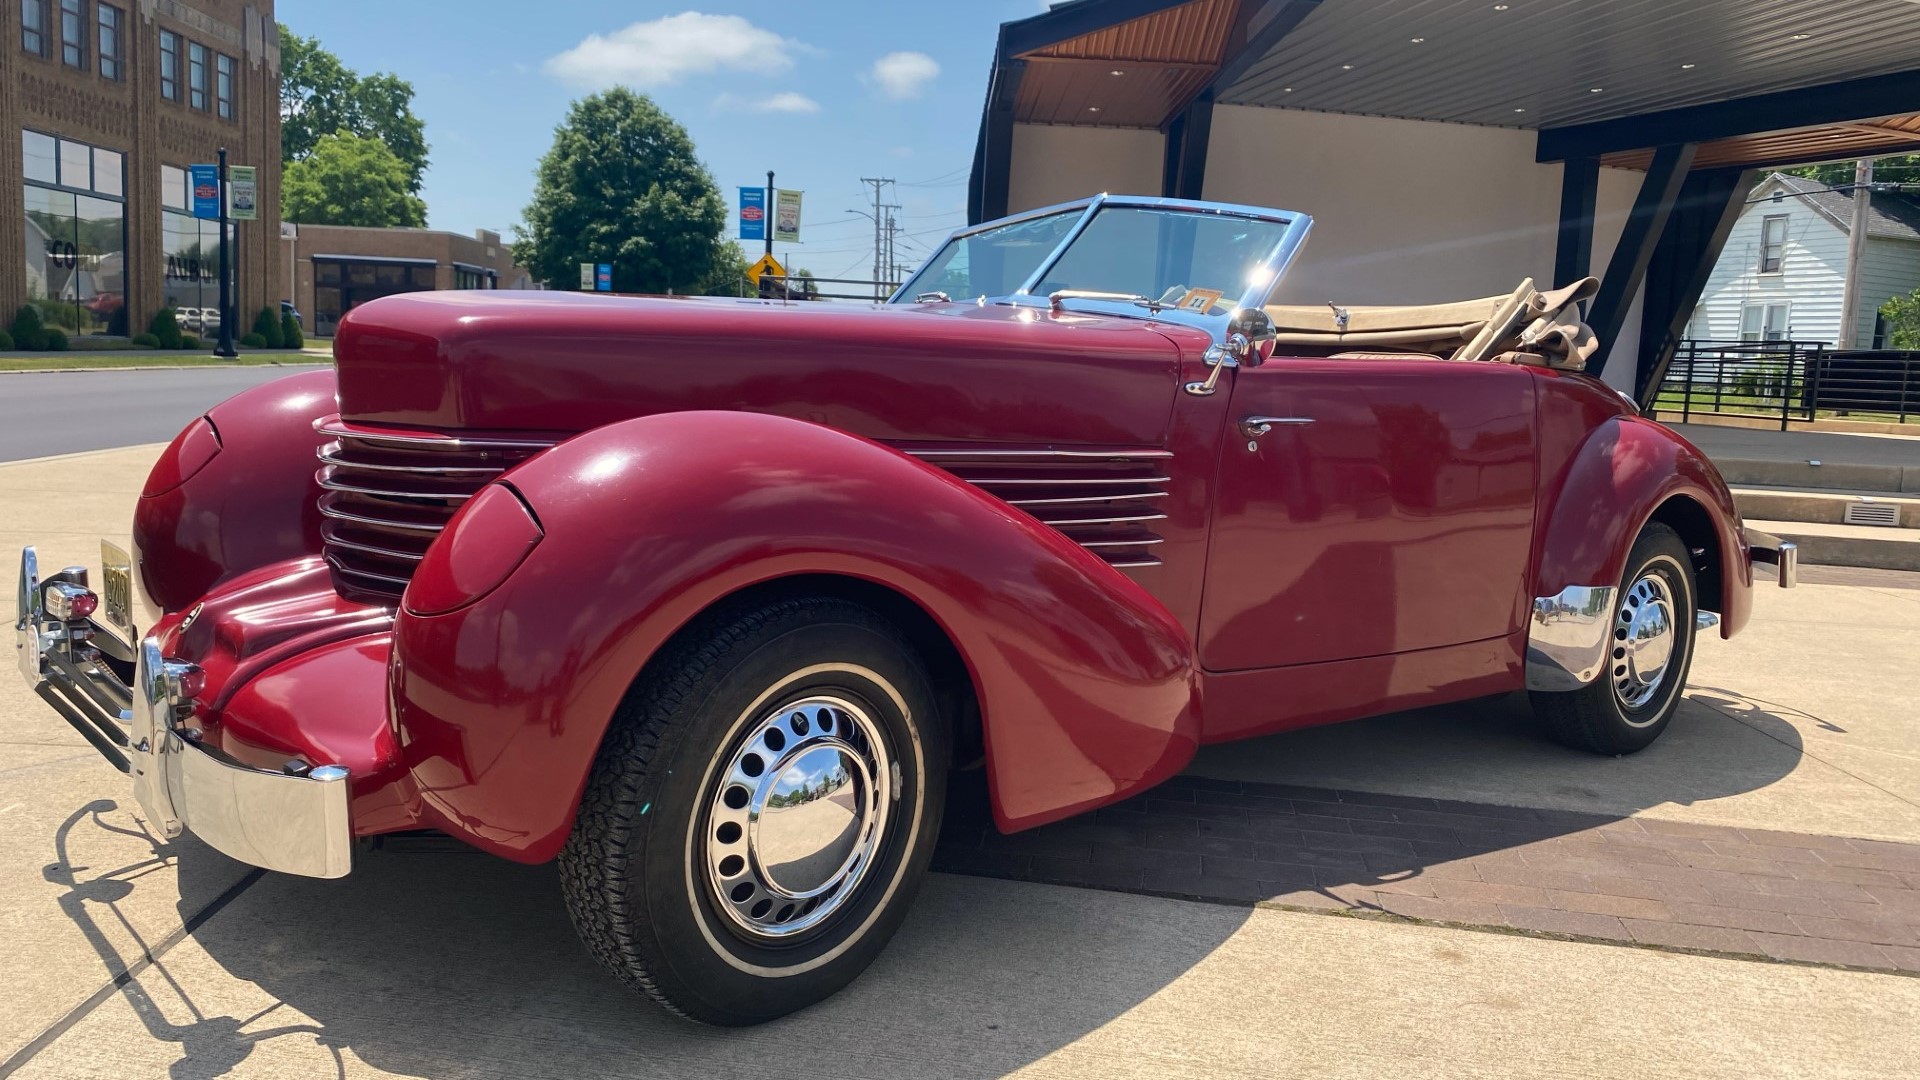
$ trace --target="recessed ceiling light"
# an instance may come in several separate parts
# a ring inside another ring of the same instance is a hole
[[[1111,76],[1121,76],[1125,73],[1123,70],[1116,69],[1109,72]]]
[[[1810,35],[1802,33],[1803,34],[1796,34],[1791,36],[1791,40],[1800,41],[1809,39]]]
[[[1342,70],[1353,70],[1354,66],[1355,65],[1349,64],[1342,65]]]
[[[1518,107],[1512,110],[1517,113],[1525,113],[1527,110],[1523,107]]]
[[[1283,88],[1283,92],[1288,93],[1294,92],[1294,87],[1288,86]]]
[[[1590,88],[1590,93],[1599,93],[1603,92],[1604,88],[1598,87]]]
[[[1411,39],[1411,43],[1417,44],[1424,43],[1426,39],[1423,37],[1415,37]]]
[[[1509,4],[1496,4],[1493,9],[1496,11],[1505,11],[1509,9]]]
[[[1097,113],[1101,111],[1100,107],[1096,106],[1090,106],[1087,111],[1091,113]]]
[[[1694,63],[1683,63],[1680,67],[1684,70],[1691,70],[1698,66]]]

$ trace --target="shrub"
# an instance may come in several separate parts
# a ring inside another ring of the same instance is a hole
[[[247,348],[258,349],[267,347],[267,341],[261,334],[250,332],[241,338],[239,344]]]
[[[188,334],[190,335],[183,335],[180,348],[184,350],[196,350],[203,347],[203,339],[197,336]]]
[[[131,344],[136,347],[154,349],[160,347],[160,341],[154,333],[142,333],[131,338]]]
[[[64,331],[56,328],[45,331],[45,350],[51,352],[62,352],[67,350],[69,346],[69,340]]]
[[[18,349],[28,351],[40,351],[46,348],[46,334],[41,313],[36,305],[29,303],[21,308],[14,318],[10,327],[10,335]]]
[[[13,341],[10,335],[5,330],[0,330],[0,351],[6,351],[13,349]]]
[[[282,315],[282,335],[284,347],[292,349],[300,349],[304,347],[304,339],[301,326],[290,312]]]
[[[277,349],[283,347],[283,337],[280,319],[271,308],[262,308],[253,323],[253,335],[260,337],[264,343],[265,347]]]
[[[175,311],[171,308],[162,308],[154,315],[149,330],[156,339],[160,348],[167,349],[178,349],[182,347],[182,334]]]
[[[112,336],[126,336],[129,332],[129,317],[126,305],[122,304],[114,309],[108,320],[107,333]]]

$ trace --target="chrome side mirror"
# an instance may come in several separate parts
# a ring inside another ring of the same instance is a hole
[[[1238,364],[1249,368],[1258,367],[1266,361],[1266,354],[1263,347],[1275,339],[1277,332],[1269,315],[1262,308],[1238,308],[1229,317],[1228,346]]]
[[[1222,369],[1229,366],[1258,367],[1266,361],[1265,346],[1275,339],[1277,332],[1269,315],[1261,308],[1238,308],[1230,314],[1224,342],[1208,348],[1204,359],[1209,369],[1206,380],[1185,383],[1185,392],[1198,396],[1208,396],[1214,393]]]

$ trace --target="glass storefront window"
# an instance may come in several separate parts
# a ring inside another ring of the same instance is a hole
[[[203,312],[218,310],[219,227],[217,222],[197,219],[190,215],[169,210],[162,213],[163,248],[165,263],[163,303],[182,312],[182,324],[191,332],[196,332],[190,323],[204,325]]]
[[[186,169],[162,165],[161,170],[161,202],[163,207],[183,210],[190,209]]]
[[[54,137],[36,132],[23,130],[22,137],[24,163],[23,172],[25,180],[50,184],[57,184],[57,146]]]
[[[123,203],[28,185],[24,189],[26,273],[28,298],[40,308],[46,322],[78,334],[103,333],[114,327],[114,316],[125,304],[125,237]]]
[[[315,258],[314,263],[315,296],[313,317],[316,336],[332,336],[341,316],[360,304],[390,294],[434,290],[437,266],[432,265]]]
[[[92,161],[91,148],[85,144],[62,139],[59,143],[60,184],[66,187],[80,189],[90,189],[92,185]]]
[[[92,149],[93,167],[93,190],[100,194],[118,197],[124,195],[123,156],[117,152],[97,147]]]

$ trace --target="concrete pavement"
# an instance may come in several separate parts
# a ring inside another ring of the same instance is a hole
[[[302,365],[167,369],[163,370],[0,373],[0,462],[171,440],[187,424],[210,407],[244,389],[314,367]]]
[[[751,1031],[702,1030],[669,1019],[598,971],[571,936],[552,871],[404,842],[367,856],[338,883],[254,874],[188,838],[160,845],[144,832],[122,778],[11,677],[0,681],[0,1077],[181,1076],[1044,1076],[1898,1076],[1920,1057],[1920,979],[942,875],[934,876],[900,938],[850,991],[807,1013]],[[1738,640],[1703,644],[1687,714],[1655,751],[1620,761],[1573,755],[1536,740],[1512,700],[1435,710],[1240,745],[1200,761],[1203,772],[1256,771],[1267,781],[1310,773],[1317,784],[1630,814],[1644,820],[1708,820],[1896,838],[1915,836],[1920,760],[1911,713],[1920,643],[1920,592],[1868,584],[1762,592],[1754,626]],[[99,535],[126,537],[128,509],[155,447],[0,466],[0,551],[38,541],[47,565],[96,560]],[[60,498],[68,528],[49,531],[33,503]]]

